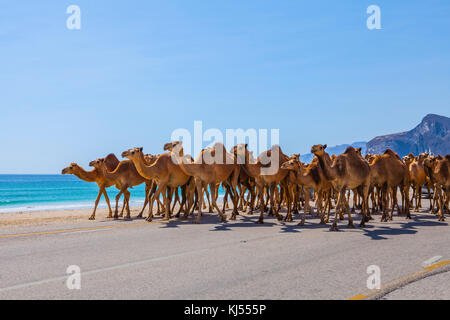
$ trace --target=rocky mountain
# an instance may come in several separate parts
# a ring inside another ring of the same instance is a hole
[[[388,147],[402,156],[406,155],[410,153],[417,154],[424,152],[431,152],[434,154],[438,154],[445,155],[450,153],[450,118],[443,116],[433,114],[429,114],[425,116],[420,124],[410,131],[376,137],[367,143],[367,152],[378,154],[383,153]]]

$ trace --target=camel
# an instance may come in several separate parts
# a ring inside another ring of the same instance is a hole
[[[288,161],[289,157],[284,154],[278,145],[274,145],[271,149],[261,153],[256,160],[256,163],[250,163],[250,154],[247,148],[247,144],[238,144],[236,150],[238,161],[243,164],[242,167],[249,177],[255,179],[255,183],[257,188],[261,211],[259,220],[256,222],[263,225],[264,219],[263,215],[265,211],[264,194],[264,189],[267,188],[268,193],[268,197],[270,200],[270,209],[269,213],[273,212],[279,221],[284,218],[279,214],[279,207],[275,205],[275,197],[277,185],[280,185],[287,197],[288,204],[290,204],[290,195],[288,187],[288,179],[285,178],[288,176],[289,170],[279,168],[283,163]],[[278,159],[274,159],[277,163],[275,174],[263,174],[263,169],[273,165],[269,161],[271,158],[272,154],[278,154]],[[290,210],[290,205],[288,205],[288,212],[285,218],[285,221],[292,221],[292,216]]]
[[[238,201],[237,186],[240,169],[234,156],[227,151],[222,143],[217,143],[211,148],[203,150],[195,161],[191,163],[191,157],[183,153],[182,141],[171,142],[173,160],[178,164],[181,169],[186,175],[194,177],[195,183],[197,189],[198,199],[198,213],[194,223],[200,223],[201,221],[203,199],[202,192],[204,185],[209,185],[213,206],[218,212],[222,222],[226,222],[226,216],[218,206],[216,202],[216,189],[218,184],[225,182],[230,188],[233,204],[233,212],[230,220],[236,220]]]
[[[295,174],[296,183],[309,189],[313,189],[322,197],[323,193],[329,191],[331,188],[331,184],[328,180],[324,179],[323,174],[319,165],[315,163],[305,168],[303,164],[295,157],[291,157],[291,159],[281,165],[282,169],[292,170]],[[299,225],[303,226],[305,222],[306,216],[306,212],[310,210],[309,202],[310,200],[310,194],[309,190],[306,190],[305,195],[305,201],[304,212],[301,221]],[[323,215],[321,215],[321,222],[323,222]]]
[[[450,155],[446,155],[445,157],[438,157],[428,158],[424,160],[424,166],[426,170],[427,176],[430,178],[431,182],[435,184],[435,192],[437,196],[439,211],[438,209],[439,217],[439,221],[445,221],[444,213],[446,204],[450,198]]]
[[[89,220],[95,220],[95,215],[98,204],[102,194],[104,195],[106,202],[108,206],[109,212],[108,218],[112,218],[112,210],[110,204],[109,198],[105,189],[115,184],[106,178],[102,173],[102,171],[95,168],[91,171],[87,171],[80,166],[75,163],[71,163],[70,165],[62,170],[62,174],[72,174],[78,177],[78,178],[87,182],[95,182],[99,187],[99,192],[95,201],[95,206],[92,214],[89,218]],[[114,170],[120,162],[114,154],[109,154],[105,159],[105,163],[109,170]],[[125,206],[125,200],[124,203]]]
[[[153,218],[153,204],[154,200],[159,198],[162,193],[165,210],[164,220],[169,220],[170,216],[170,200],[166,193],[167,189],[171,188],[174,190],[179,187],[187,184],[190,179],[190,176],[184,173],[180,166],[172,161],[172,156],[170,152],[168,153],[161,154],[153,164],[149,166],[145,162],[143,152],[143,148],[133,148],[123,152],[122,157],[130,159],[134,164],[139,174],[146,179],[151,179],[155,181],[157,185],[157,190],[151,200],[150,203],[148,216],[146,220],[150,222]],[[191,198],[191,203],[194,201]]]
[[[353,189],[357,188],[363,198],[362,213],[362,217],[360,227],[364,227],[366,218],[368,194],[370,183],[370,169],[368,164],[357,152],[354,147],[348,147],[343,154],[336,157],[334,161],[330,160],[328,153],[325,152],[327,145],[318,144],[311,147],[311,153],[315,154],[318,158],[319,164],[323,170],[326,177],[332,184],[334,188],[338,193],[338,198],[335,211],[335,216],[333,224],[329,231],[338,231],[337,222],[338,209],[345,207],[345,191],[348,189]],[[347,209],[349,220],[348,226],[354,227],[350,211]]]
[[[430,197],[430,208],[431,206],[431,195],[427,177],[423,163],[427,155],[422,154],[417,157],[412,154],[408,154],[404,159],[405,163],[408,167],[410,178],[411,185],[413,189],[413,199],[415,199],[415,207],[414,211],[418,212],[421,206],[422,192],[422,186],[427,184],[429,199]]]
[[[119,192],[116,197],[116,204],[114,218],[118,218],[118,202],[123,192],[125,200],[127,213],[126,219],[131,219],[130,215],[130,211],[129,204],[130,193],[127,189],[134,186],[139,185],[145,182],[149,185],[151,184],[151,181],[146,180],[139,174],[134,165],[131,161],[121,161],[113,171],[109,171],[106,159],[102,158],[90,162],[90,166],[95,168],[101,171],[104,177],[113,183],[119,190]],[[150,189],[146,186],[146,192]],[[123,214],[123,208],[120,216],[124,215]]]
[[[203,190],[207,198],[209,210],[209,213],[212,213],[213,211],[211,204],[209,190],[208,192],[207,185],[203,184]],[[177,142],[172,143],[171,141],[170,143],[166,143],[163,148],[163,149],[167,151],[172,152],[177,144]],[[191,163],[195,161],[194,160],[191,156],[190,159]],[[203,208],[204,209],[206,209],[206,205],[204,203]],[[183,153],[183,150],[180,150],[181,153]],[[181,156],[184,156],[184,154],[181,154]],[[216,198],[217,200],[217,195]]]
[[[241,207],[246,189],[249,191],[249,196],[251,197],[249,206],[249,210],[248,214],[252,216],[254,208],[255,188],[255,183],[254,178],[250,177],[243,168],[239,172],[239,177],[238,181],[240,186],[239,197],[241,202],[239,207]],[[238,145],[232,147],[230,151],[237,159]],[[252,156],[252,154],[249,154],[249,160],[251,163],[257,161]],[[243,166],[241,163],[239,166]]]
[[[388,202],[388,194],[390,194],[392,199],[392,205],[389,220],[392,220],[394,208],[397,201],[397,187],[401,187],[402,195],[404,202],[403,209],[406,213],[406,218],[410,218],[409,208],[410,204],[409,197],[409,187],[410,189],[409,172],[407,166],[403,163],[398,155],[390,149],[387,149],[384,154],[375,156],[369,164],[370,170],[370,182],[371,186],[376,186],[381,188],[383,213],[382,216],[381,221],[387,221],[388,217],[387,212],[389,207]]]

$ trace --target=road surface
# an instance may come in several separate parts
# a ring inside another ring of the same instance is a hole
[[[0,299],[340,299],[361,298],[394,299],[450,299],[448,264],[450,257],[450,226],[425,211],[420,213],[412,213],[412,221],[394,214],[394,221],[381,223],[379,214],[364,228],[348,229],[346,221],[339,221],[340,232],[329,232],[329,226],[320,225],[317,217],[307,216],[306,226],[298,226],[299,216],[291,223],[279,222],[272,217],[266,217],[264,226],[256,224],[257,215],[240,215],[236,221],[220,223],[217,214],[204,214],[201,225],[174,219],[167,223],[156,217],[151,224],[139,218],[131,221],[99,219],[76,224],[15,228],[13,233],[7,229],[0,229]],[[377,265],[380,271],[381,293],[367,288],[367,267]],[[80,290],[67,288],[67,267],[77,265],[81,271]],[[356,227],[359,222],[359,215],[354,215]],[[432,269],[435,274],[427,273]]]

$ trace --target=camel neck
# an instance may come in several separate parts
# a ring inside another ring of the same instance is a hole
[[[325,175],[328,180],[334,180],[336,176],[335,171],[333,165],[330,166],[331,159],[327,159],[325,153],[324,155],[318,156],[317,155],[319,163],[319,164],[323,171],[324,171]]]
[[[137,159],[133,158],[132,160],[136,168],[136,169],[141,176],[147,179],[154,179],[157,174],[157,168],[156,164],[158,161],[158,159],[151,164],[152,165],[148,165],[145,163],[145,159],[142,153],[140,153]]]
[[[80,179],[87,182],[95,182],[98,176],[98,172],[97,169],[93,169],[92,171],[87,171],[82,168],[83,167],[78,167],[81,168],[75,173],[73,174],[76,176]]]

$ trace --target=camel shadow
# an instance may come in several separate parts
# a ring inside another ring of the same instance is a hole
[[[385,240],[390,239],[386,236],[405,235],[409,235],[418,233],[418,227],[429,227],[444,226],[448,226],[449,223],[431,220],[429,219],[434,217],[432,216],[426,216],[412,215],[412,219],[406,220],[400,223],[400,226],[396,225],[397,226],[388,225],[376,226],[372,225],[362,228],[363,232],[363,235],[367,236],[374,240]],[[402,217],[402,216],[396,218],[398,222]],[[394,216],[394,222],[396,220]]]

